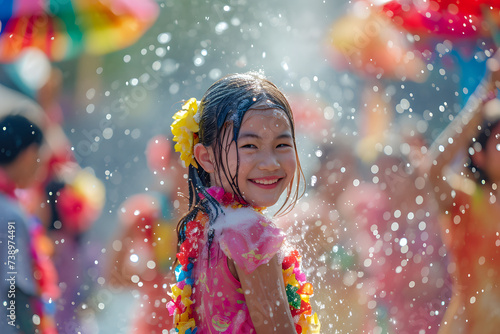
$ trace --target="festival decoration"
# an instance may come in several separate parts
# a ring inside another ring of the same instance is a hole
[[[132,0],[78,0],[56,1],[43,0],[39,1],[6,0],[2,2],[0,9],[0,62],[14,62],[24,49],[34,47],[41,50],[53,61],[59,61],[69,59],[85,52],[92,54],[103,54],[115,51],[131,45],[151,26],[158,16],[159,8],[157,4],[151,0],[136,1]]]
[[[64,226],[70,230],[79,233],[88,230],[93,223],[97,220],[102,210],[105,200],[105,190],[104,186],[100,180],[86,170],[79,170],[73,180],[65,184],[59,192],[57,199],[56,206],[60,219]]]
[[[195,334],[197,330],[191,307],[193,303],[191,299],[192,291],[192,286],[194,283],[192,276],[192,268],[197,259],[199,250],[198,246],[203,236],[204,227],[208,221],[208,217],[201,212],[199,212],[195,220],[188,222],[183,232],[185,236],[185,241],[181,244],[180,251],[177,255],[178,264],[175,269],[176,284],[172,285],[172,292],[170,295],[172,299],[167,305],[170,315],[174,315],[174,322],[176,325],[176,330],[181,334]]]
[[[290,254],[285,257],[282,264],[282,269],[286,292],[290,310],[295,322],[296,332],[299,334],[313,334],[320,333],[320,323],[316,313],[312,314],[312,308],[308,299],[313,295],[313,287],[311,283],[306,282],[306,276],[301,270],[301,256],[297,250],[293,250]]]
[[[483,36],[489,36],[493,37],[498,34],[498,26],[500,22],[500,2],[493,0],[484,0],[462,1],[458,0],[422,1],[398,0],[393,0],[384,4],[381,8],[383,13],[397,25],[409,32],[422,38],[438,35],[447,38],[477,38]]]

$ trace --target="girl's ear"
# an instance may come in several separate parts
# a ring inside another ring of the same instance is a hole
[[[213,153],[211,149],[206,147],[203,144],[199,143],[195,145],[194,150],[194,155],[196,159],[196,160],[205,171],[209,173],[213,173],[214,171]]]

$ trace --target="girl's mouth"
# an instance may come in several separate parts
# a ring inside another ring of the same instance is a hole
[[[257,186],[262,187],[260,188],[270,189],[275,187],[282,179],[283,178],[273,177],[267,177],[269,178],[250,179],[250,183],[251,182]]]

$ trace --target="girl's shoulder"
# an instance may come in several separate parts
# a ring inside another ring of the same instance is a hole
[[[235,208],[225,208],[223,213],[216,220],[213,225],[216,240],[218,241],[223,252],[236,263],[236,265],[243,269],[248,273],[253,272],[258,266],[268,263],[271,259],[280,249],[285,238],[283,231],[276,226],[268,217],[250,207]]]

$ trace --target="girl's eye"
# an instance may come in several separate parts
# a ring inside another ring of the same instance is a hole
[[[247,145],[242,145],[241,148],[255,148],[257,147],[253,144],[245,144]]]
[[[291,145],[286,143],[282,143],[282,144],[277,145],[277,148],[289,147],[293,147]]]

